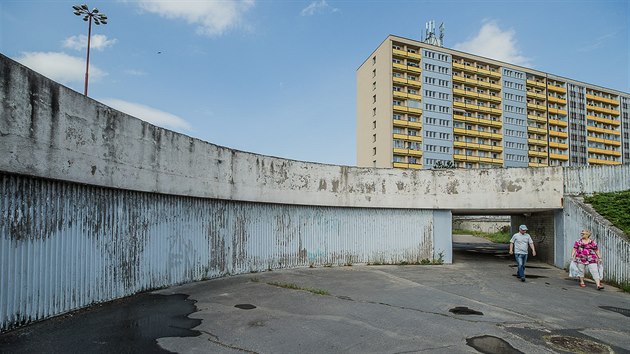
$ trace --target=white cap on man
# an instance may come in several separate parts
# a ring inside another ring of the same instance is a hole
[[[528,230],[527,226],[523,224],[524,225],[520,225],[519,228],[519,230],[528,231]]]

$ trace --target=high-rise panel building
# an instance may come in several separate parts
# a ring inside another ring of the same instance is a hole
[[[451,166],[463,168],[530,167],[630,164],[630,94],[527,68],[415,40],[389,35],[357,70],[357,165],[367,167],[432,168],[438,166]]]

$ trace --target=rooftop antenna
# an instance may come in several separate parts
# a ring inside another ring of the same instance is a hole
[[[442,47],[443,40],[444,34],[444,27],[443,23],[439,25],[440,33],[439,37],[436,36],[435,27],[435,23],[432,19],[425,24],[425,37],[423,42],[433,45]]]

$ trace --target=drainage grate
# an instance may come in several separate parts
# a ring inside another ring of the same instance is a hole
[[[249,310],[254,309],[257,307],[251,304],[238,304],[234,306],[234,307],[245,310]]]
[[[588,339],[569,336],[553,335],[543,337],[547,344],[549,344],[552,348],[573,353],[588,353],[592,354],[605,353],[614,353],[611,348],[604,344],[592,341]]]
[[[448,310],[451,312],[458,315],[483,315],[483,313],[479,311],[474,310],[467,307],[456,307]]]
[[[483,336],[468,338],[466,340],[467,345],[472,347],[478,351],[485,354],[524,354],[520,351],[511,346],[508,342],[498,337],[485,335]]]
[[[630,309],[616,307],[608,306],[599,306],[600,308],[611,311],[619,313],[627,317],[630,317]]]

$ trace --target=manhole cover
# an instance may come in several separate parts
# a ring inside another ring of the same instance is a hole
[[[593,354],[614,353],[611,348],[604,344],[592,341],[588,339],[569,336],[552,335],[550,336],[543,336],[544,340],[553,348],[558,350],[567,351],[573,353],[586,353]]]
[[[511,346],[508,342],[500,338],[493,336],[487,336],[480,336],[466,339],[467,345],[472,347],[478,351],[482,353],[489,354],[524,354],[520,351]]]
[[[249,310],[254,309],[257,307],[251,304],[238,304],[233,307],[235,307],[240,309]]]
[[[467,307],[454,307],[456,308],[449,309],[449,312],[460,315],[483,315],[483,313],[479,311],[474,310]]]
[[[630,317],[630,309],[616,307],[608,306],[599,306],[600,308],[611,311],[619,313],[627,317]]]

